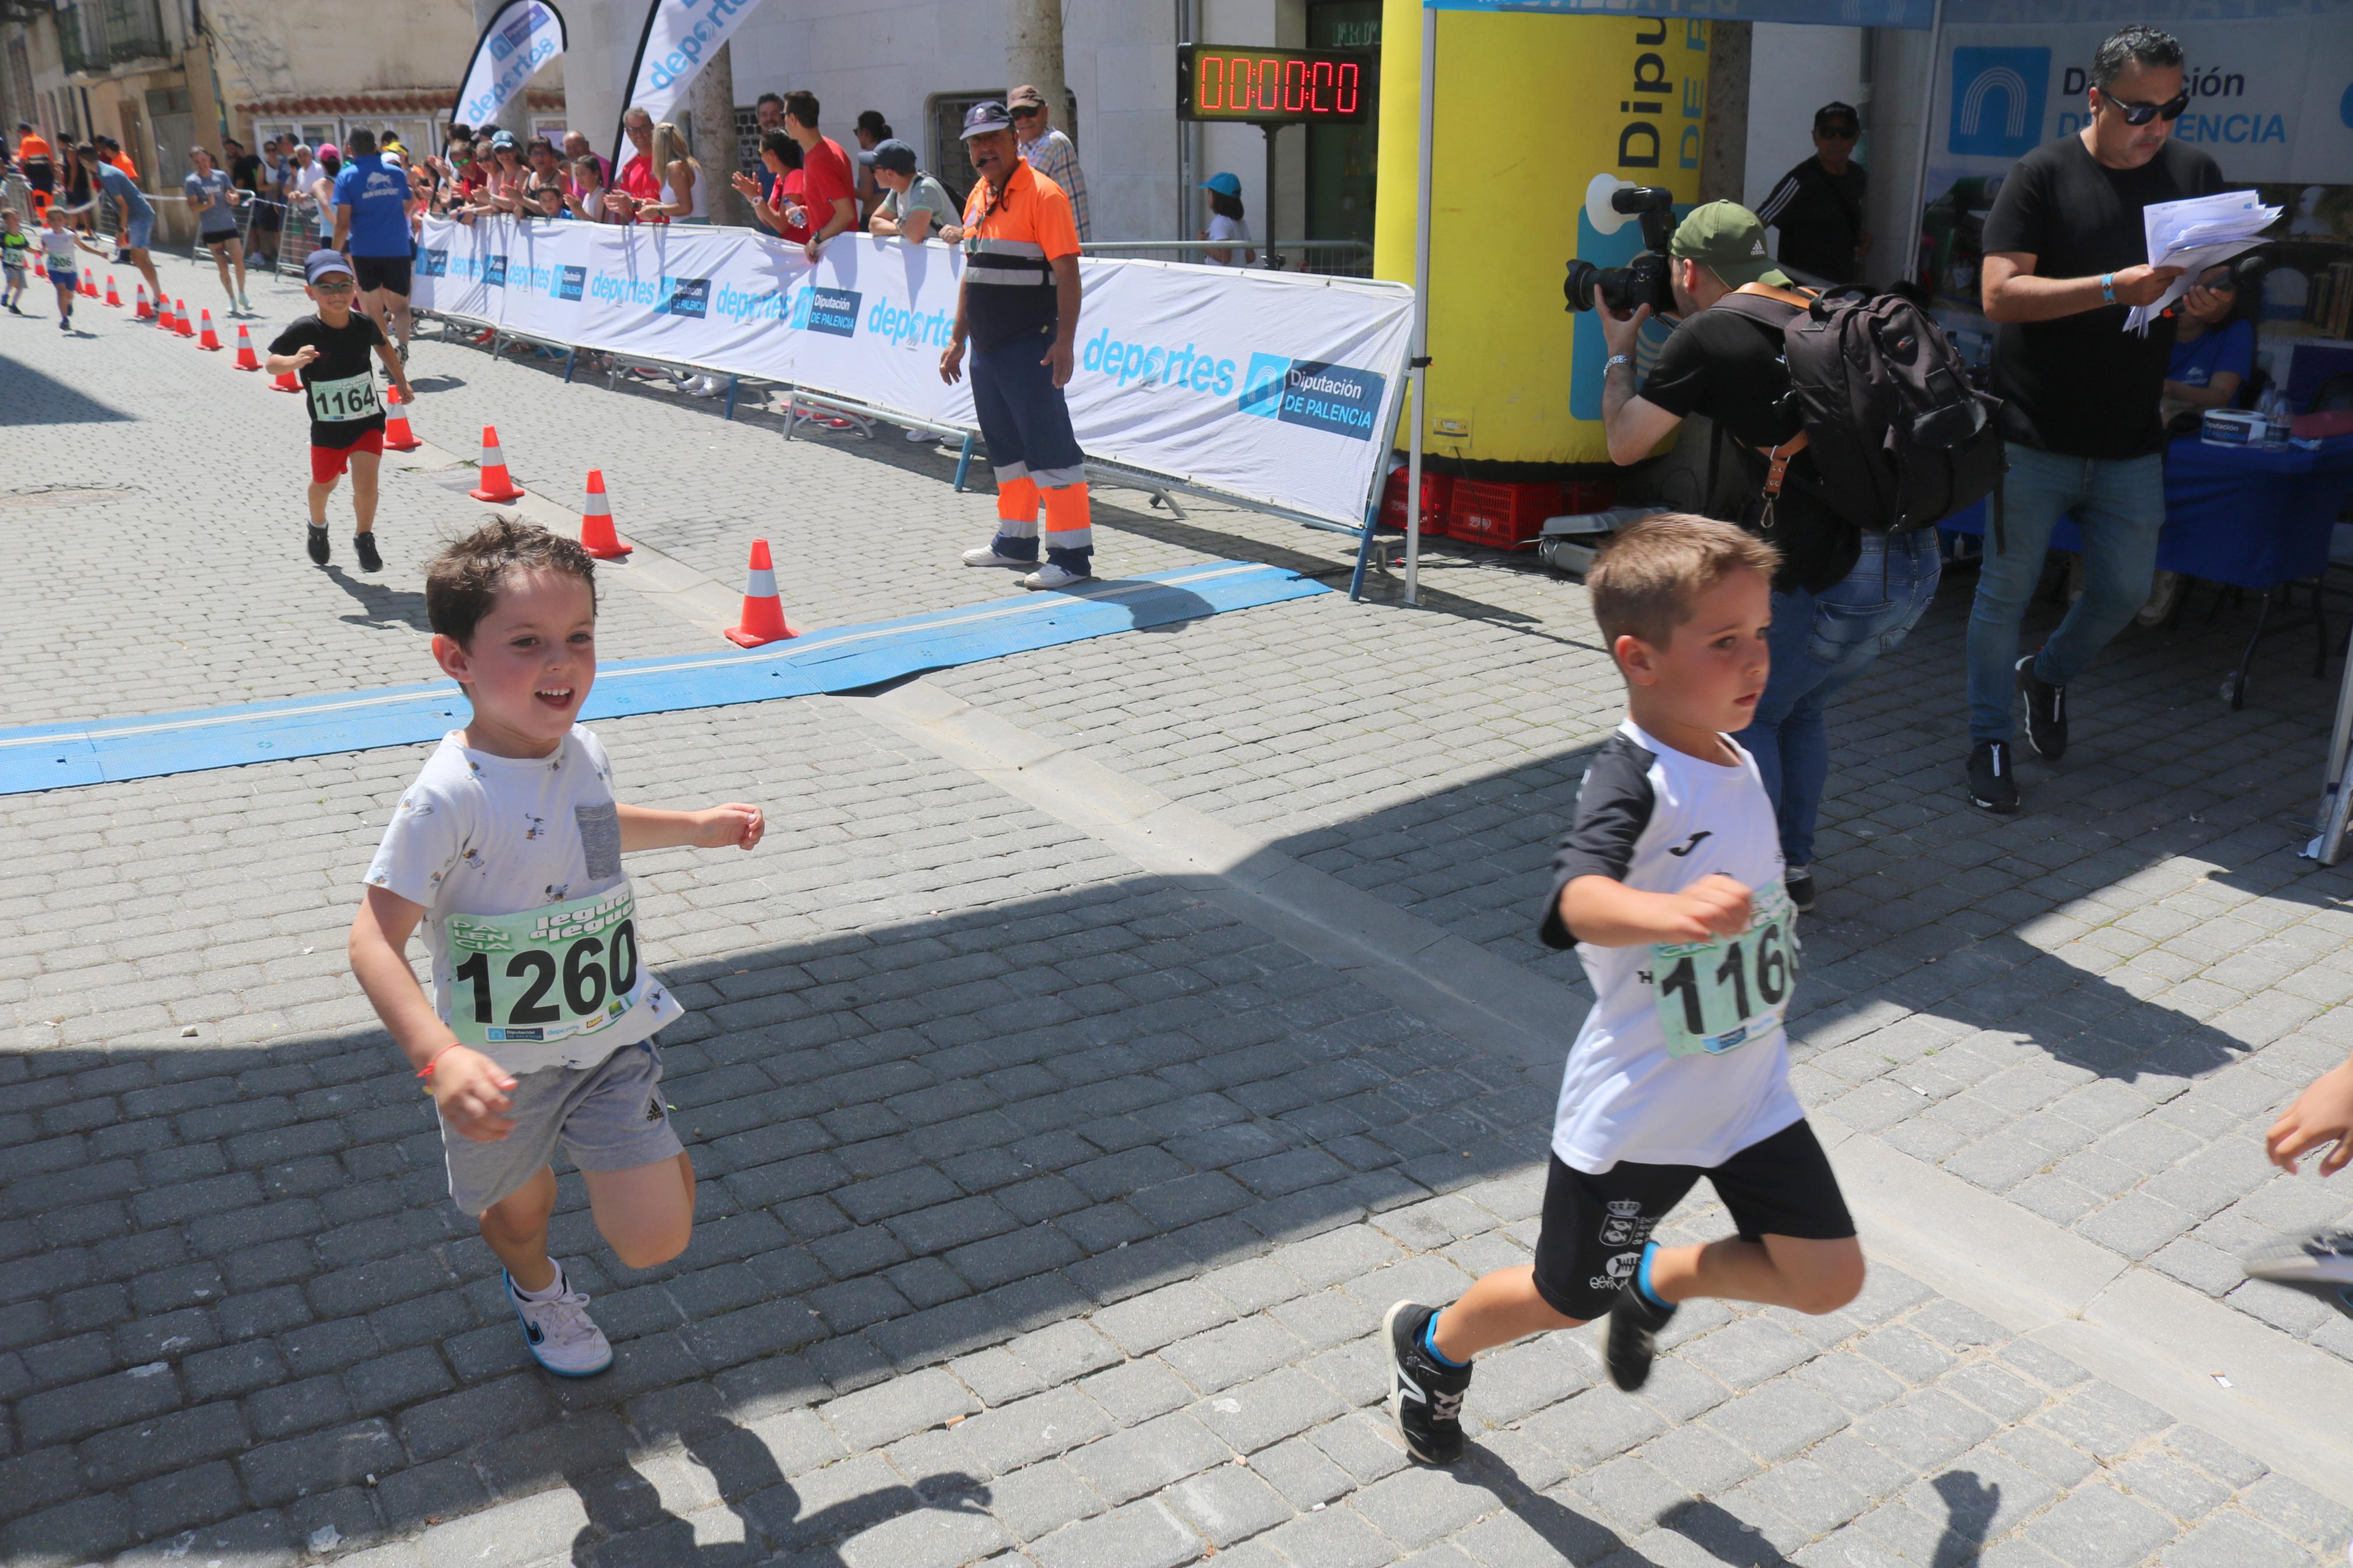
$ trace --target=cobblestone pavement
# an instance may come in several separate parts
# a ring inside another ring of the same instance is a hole
[[[1588,1331],[1521,1344],[1483,1362],[1469,1404],[1475,1454],[1451,1474],[1409,1466],[1382,1413],[1377,1315],[1398,1296],[1440,1301],[1533,1244],[1553,1076],[1489,1049],[841,701],[817,700],[599,725],[631,798],[765,800],[773,830],[761,854],[638,857],[649,952],[693,1011],[663,1038],[666,1089],[702,1177],[696,1241],[672,1266],[632,1274],[603,1254],[569,1173],[556,1237],[618,1352],[613,1373],[575,1385],[531,1369],[485,1248],[446,1201],[437,1131],[346,975],[341,945],[356,875],[423,748],[401,748],[0,800],[0,989],[14,1017],[0,1061],[0,1553],[9,1563],[818,1564],[892,1568],[1384,1564],[2263,1565],[2341,1561],[2353,1529],[2353,1480],[2266,1435],[2256,1406],[2084,1353],[1882,1258],[1862,1300],[1827,1318],[1694,1305],[1642,1396],[1607,1388]],[[1957,803],[1952,702],[1965,585],[1842,708],[1797,1080],[1841,1156],[1938,1165],[2029,1235],[2059,1234],[2195,1306],[2329,1388],[2353,1337],[2288,1294],[2233,1282],[2243,1248],[2347,1213],[2336,1185],[2266,1175],[2254,1130],[2348,1044],[2343,879],[2294,861],[2323,715],[2295,637],[2266,648],[2245,713],[2212,699],[2236,623],[2128,637],[2087,683],[2076,755],[2028,779],[2030,812],[1996,825]],[[1427,612],[1319,598],[947,672],[931,682],[1571,993],[1575,964],[1526,941],[1543,865],[1615,696],[1577,589],[1440,553]],[[295,553],[300,416],[207,354],[133,335],[111,312],[81,341],[27,330],[0,339],[1,531],[43,582],[0,633],[23,667],[5,721],[132,713],[424,678],[415,573],[427,539],[477,514],[435,473],[390,478],[385,584],[319,574]],[[828,625],[1003,593],[1002,578],[934,567],[989,515],[906,443],[803,444],[659,393],[614,393],[429,342],[415,361],[433,420],[498,423],[519,477],[565,500],[591,461],[607,468],[625,532],[724,583],[753,531],[799,542],[795,612]],[[1229,554],[1344,568],[1345,542],[1208,507],[1187,520],[1104,508],[1104,566],[1144,570]],[[607,657],[709,646],[710,637],[619,581],[605,596]],[[606,462],[599,437],[624,421],[646,454]],[[26,506],[38,485],[132,491]],[[1672,1228],[1703,1237],[1722,1217],[1696,1198]]]

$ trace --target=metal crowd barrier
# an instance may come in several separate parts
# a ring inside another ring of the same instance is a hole
[[[1114,240],[1082,242],[1082,253],[1092,256],[1138,254],[1148,258],[1164,253],[1177,260],[1195,259],[1212,250],[1232,251],[1247,249],[1257,252],[1254,261],[1235,264],[1250,268],[1296,271],[1328,276],[1371,278],[1374,248],[1368,241],[1303,239],[1271,242],[1252,239],[1228,241],[1187,240]]]

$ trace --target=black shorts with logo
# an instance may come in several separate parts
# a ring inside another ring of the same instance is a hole
[[[395,256],[353,255],[350,258],[357,288],[364,293],[385,289],[405,297],[412,292],[412,257],[407,255]]]
[[[1704,1175],[1729,1211],[1740,1239],[1754,1241],[1768,1235],[1822,1240],[1851,1238],[1856,1233],[1826,1154],[1803,1119],[1736,1152],[1717,1168],[1620,1162],[1599,1176],[1577,1172],[1553,1154],[1533,1268],[1536,1290],[1554,1310],[1578,1321],[1600,1318],[1630,1278],[1652,1229]]]

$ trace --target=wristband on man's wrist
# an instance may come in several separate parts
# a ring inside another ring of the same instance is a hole
[[[2107,303],[2116,303],[2114,289],[2115,273],[2103,274],[2100,279],[2100,287],[2104,301]]]

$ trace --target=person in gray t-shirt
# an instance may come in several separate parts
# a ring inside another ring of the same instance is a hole
[[[247,193],[234,187],[227,174],[217,167],[207,149],[197,147],[190,149],[192,171],[183,181],[189,209],[198,221],[200,241],[213,254],[225,292],[228,294],[230,316],[253,313],[246,300],[244,255],[236,207],[248,198]],[[232,266],[235,271],[234,286],[231,281]]]
[[[961,239],[960,216],[950,195],[935,178],[919,171],[913,147],[894,138],[879,143],[872,152],[876,181],[885,191],[869,223],[870,232],[879,237],[902,237],[918,244],[933,234],[952,244]]]

